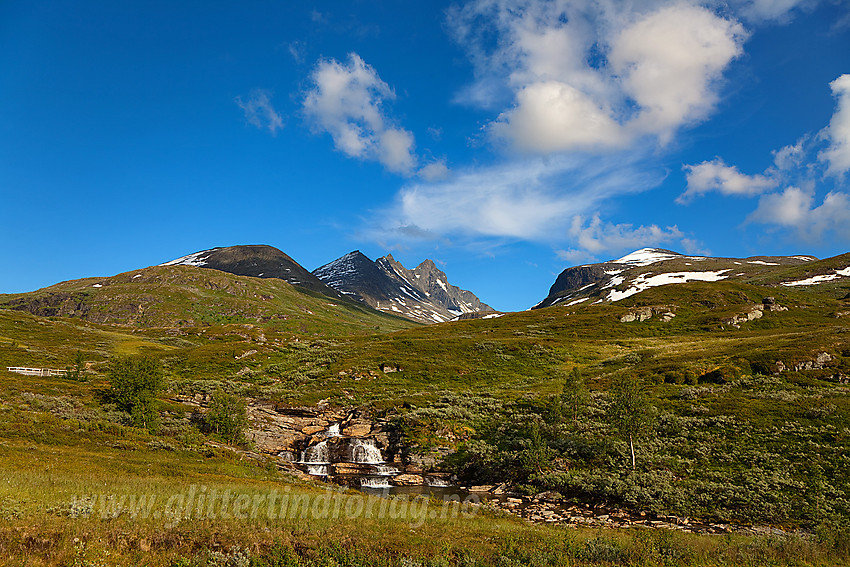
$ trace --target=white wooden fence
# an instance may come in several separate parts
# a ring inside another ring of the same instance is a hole
[[[7,367],[8,371],[20,374],[34,376],[61,376],[67,374],[66,370],[19,367]]]

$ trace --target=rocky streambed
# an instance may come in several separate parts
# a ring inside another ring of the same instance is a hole
[[[441,455],[421,455],[410,452],[388,421],[374,418],[360,409],[335,410],[323,407],[290,407],[263,401],[248,399],[247,404],[249,427],[245,437],[255,446],[254,457],[273,461],[282,469],[306,479],[330,481],[348,487],[377,489],[416,486],[446,486],[451,483],[450,474],[434,470]],[[199,394],[190,398],[183,397],[174,400],[198,407],[202,412],[209,401],[208,396]]]
[[[326,481],[358,489],[380,489],[383,494],[391,496],[395,490],[405,494],[436,488],[432,496],[475,496],[483,507],[517,516],[531,522],[581,527],[616,528],[649,527],[696,533],[719,534],[732,532],[783,535],[787,533],[771,526],[743,526],[731,524],[703,522],[686,517],[628,511],[604,502],[592,504],[577,502],[550,491],[528,497],[511,493],[506,485],[486,486],[457,486],[453,475],[436,470],[441,454],[423,456],[410,452],[387,421],[373,418],[359,409],[333,410],[320,407],[286,407],[256,400],[248,400],[249,430],[245,436],[254,444],[255,451],[245,451],[247,457],[276,463],[278,467],[304,479]],[[174,400],[203,408],[209,400],[202,395]]]
[[[642,527],[666,529],[692,533],[711,534],[740,533],[780,535],[788,535],[788,533],[772,526],[743,526],[735,524],[704,522],[685,517],[670,515],[658,515],[643,511],[634,513],[606,503],[589,504],[577,502],[563,497],[556,493],[548,492],[529,497],[504,492],[504,486],[474,486],[464,489],[478,495],[482,506],[514,515],[534,523],[558,524],[572,527],[621,528],[631,528]]]

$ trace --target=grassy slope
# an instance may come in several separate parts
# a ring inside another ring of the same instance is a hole
[[[254,278],[185,266],[159,266],[103,278],[90,278],[65,282],[26,294],[0,295],[0,304],[29,308],[31,312],[41,315],[58,315],[83,319],[90,322],[140,328],[180,328],[232,323],[247,324],[261,323],[270,330],[290,333],[331,335],[384,332],[417,326],[408,320],[381,313],[353,301],[331,299],[318,293],[291,285],[282,280]]]
[[[825,350],[836,357],[834,364],[848,373],[848,319],[833,316],[849,308],[839,286],[817,295],[795,288],[766,288],[729,282],[661,287],[609,306],[560,307],[375,335],[365,334],[374,323],[383,331],[409,327],[409,323],[347,308],[342,316],[323,299],[299,293],[288,301],[290,320],[263,320],[265,303],[255,295],[281,295],[293,291],[266,280],[228,276],[221,288],[204,291],[204,308],[181,291],[192,268],[155,269],[145,286],[161,286],[163,302],[148,302],[146,318],[124,327],[72,318],[45,318],[0,308],[0,365],[64,367],[79,348],[95,366],[113,355],[142,352],[162,356],[174,388],[195,391],[224,384],[228,389],[297,404],[328,398],[338,405],[368,404],[380,410],[411,404],[416,408],[437,407],[448,391],[459,393],[470,409],[458,432],[456,415],[413,422],[410,435],[424,443],[457,444],[487,426],[475,407],[483,397],[495,397],[501,412],[512,403],[542,404],[561,389],[561,375],[576,366],[582,369],[592,391],[603,393],[612,381],[629,374],[643,375],[651,384],[652,401],[667,421],[685,428],[640,448],[650,474],[664,469],[704,478],[746,474],[755,456],[807,478],[799,466],[815,459],[830,465],[827,474],[850,469],[847,424],[850,413],[846,387],[827,381],[827,372],[796,373],[760,381],[741,379],[725,386],[705,385],[702,390],[668,380],[670,374],[696,376],[728,364],[745,371],[748,364],[779,360],[794,364]],[[407,523],[340,521],[315,525],[220,521],[164,528],[155,522],[67,518],[48,509],[76,494],[98,491],[102,484],[121,493],[138,483],[164,495],[195,481],[252,489],[292,482],[222,454],[203,452],[196,432],[173,406],[161,438],[114,424],[116,417],[102,413],[95,395],[103,379],[78,384],[59,378],[27,378],[0,370],[0,465],[6,484],[0,483],[0,510],[11,523],[0,534],[0,548],[15,557],[31,554],[40,537],[51,551],[44,563],[69,564],[81,553],[92,562],[112,548],[123,561],[140,559],[139,540],[171,542],[153,549],[151,564],[166,564],[178,555],[196,555],[215,541],[253,545],[260,556],[276,537],[292,544],[305,560],[317,557],[326,541],[369,550],[369,560],[443,556],[451,564],[462,564],[462,548],[481,564],[564,564],[594,558],[593,534],[567,535],[564,530],[530,527],[509,520],[481,519],[447,525],[436,520],[413,532]],[[756,539],[720,540],[677,535],[655,546],[685,554],[671,564],[735,562],[734,557],[829,564],[846,561],[846,554],[809,542],[775,544]],[[113,314],[114,305],[132,304],[143,290],[131,274],[95,291],[89,312]],[[770,294],[791,309],[733,329],[721,330],[719,321]],[[647,552],[644,535],[614,535],[618,557],[636,564],[659,564],[664,560]],[[677,317],[670,322],[620,323],[619,316],[639,305],[675,305]],[[530,538],[560,552],[547,559],[531,546],[512,544],[513,538]],[[203,318],[237,300],[240,307],[223,322]],[[99,279],[56,290],[75,293],[103,280]],[[587,427],[590,438],[599,431],[598,416],[590,416]],[[290,306],[294,300],[314,312],[315,318]],[[312,328],[328,331],[329,339],[312,337]],[[387,363],[402,370],[385,374],[379,369]],[[179,450],[157,450],[154,440]],[[828,479],[840,489],[848,479]],[[588,465],[604,472],[611,463]],[[430,429],[428,437],[415,428],[424,424]],[[84,550],[72,539],[82,535]]]

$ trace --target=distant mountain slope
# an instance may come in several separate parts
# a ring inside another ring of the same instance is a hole
[[[237,275],[266,278],[276,278],[284,280],[293,285],[297,285],[336,298],[342,297],[339,292],[327,286],[289,256],[280,250],[269,245],[237,245],[239,246],[222,247],[201,251],[161,264],[161,266],[187,265],[213,269]]]
[[[493,312],[492,308],[481,302],[473,293],[449,284],[445,273],[438,269],[431,260],[426,260],[412,270],[408,270],[390,255],[380,258],[374,262],[359,251],[354,251],[317,269],[312,273],[321,281],[347,295],[382,311],[399,314],[419,322],[427,323],[444,322],[464,314]]]
[[[663,249],[645,248],[618,259],[602,263],[570,267],[561,272],[544,300],[533,307],[540,308],[558,304],[573,305],[586,302],[597,303],[615,302],[639,293],[649,288],[663,285],[696,281],[707,282],[729,280],[760,285],[783,286],[804,286],[827,282],[839,282],[845,277],[850,284],[850,254],[820,261],[815,256],[758,256],[746,258],[721,258],[685,255]]]
[[[236,275],[218,270],[200,270],[192,266],[175,265],[171,266],[156,266],[103,278],[89,278],[64,282],[39,290],[23,294],[0,295],[0,308],[13,309],[44,317],[72,317],[96,323],[142,328],[182,328],[220,324],[262,324],[276,330],[301,334],[344,335],[404,329],[415,325],[400,317],[392,317],[349,299],[335,300],[312,290],[291,285],[278,278],[260,279]]]

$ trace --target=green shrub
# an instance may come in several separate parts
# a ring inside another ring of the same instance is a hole
[[[159,416],[156,410],[156,399],[164,386],[164,378],[161,363],[156,359],[145,356],[139,357],[119,357],[113,360],[109,367],[108,376],[111,387],[109,398],[123,411],[129,413],[135,426],[146,428],[152,431],[158,430],[159,424]]]
[[[229,394],[218,388],[213,394],[205,420],[208,429],[224,441],[230,443],[244,443],[244,431],[247,425],[247,413],[245,400],[239,396],[233,394]]]

